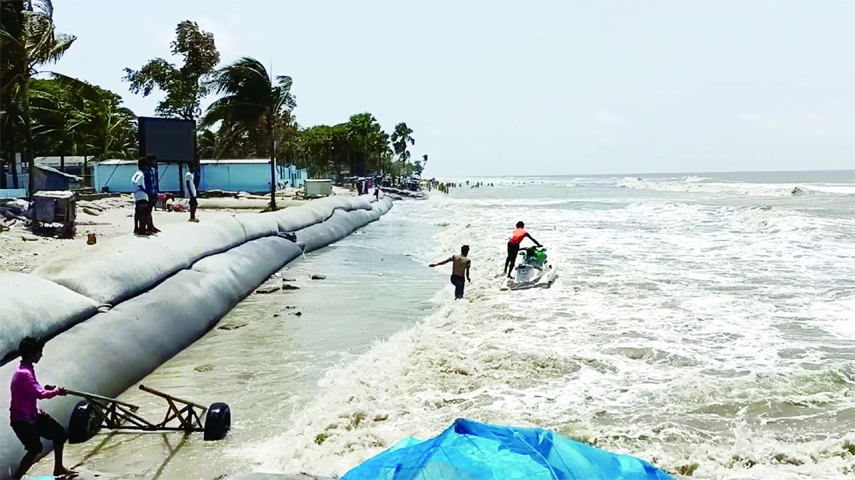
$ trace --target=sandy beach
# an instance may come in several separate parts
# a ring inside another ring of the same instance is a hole
[[[133,216],[134,210],[130,194],[96,200],[78,200],[76,227],[76,235],[72,238],[61,238],[44,233],[34,234],[31,228],[22,220],[14,221],[9,229],[0,231],[0,270],[29,273],[37,266],[49,261],[51,256],[62,249],[87,248],[88,234],[94,233],[98,242],[118,236],[131,234],[133,227]],[[240,213],[261,212],[269,206],[269,197],[237,193],[233,196],[200,198],[197,216],[201,222],[215,222],[219,219]],[[188,221],[189,215],[185,199],[178,199],[174,202],[184,206],[183,212],[157,210],[153,211],[154,223],[158,228]],[[289,188],[277,193],[277,209],[304,204],[306,200],[293,200],[299,189]],[[338,196],[354,196],[353,191],[335,186],[333,193]]]

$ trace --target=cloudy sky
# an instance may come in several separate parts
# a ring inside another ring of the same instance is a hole
[[[56,29],[79,37],[75,45],[53,69],[115,91],[139,115],[152,115],[158,98],[132,95],[121,80],[124,67],[139,68],[149,59],[167,55],[177,22],[190,19],[214,34],[224,64],[249,55],[294,78],[298,121],[303,125],[342,123],[353,113],[369,111],[388,129],[405,120],[415,133],[414,157],[429,153],[428,175],[580,174],[832,169],[855,169],[855,0],[668,1],[332,0],[293,1],[289,0],[54,0]]]

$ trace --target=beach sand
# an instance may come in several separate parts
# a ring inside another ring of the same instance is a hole
[[[94,233],[98,241],[132,233],[134,208],[130,194],[91,201],[78,201],[76,231],[74,238],[64,239],[47,234],[35,234],[21,221],[16,222],[10,229],[0,232],[0,270],[28,273],[38,266],[50,261],[50,257],[64,249],[87,248],[88,233]],[[268,199],[256,195],[238,194],[238,198],[232,197],[200,198],[196,217],[202,222],[212,222],[239,213],[261,212],[270,205]],[[188,222],[189,212],[170,212],[157,210],[152,214],[155,227],[161,228],[166,225]],[[298,189],[291,188],[277,192],[277,209],[304,204],[304,200],[292,200]],[[332,193],[337,196],[353,196],[356,192],[335,186]],[[186,205],[186,199],[177,199],[177,203]]]

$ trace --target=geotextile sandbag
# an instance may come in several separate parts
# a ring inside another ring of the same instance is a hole
[[[288,208],[270,214],[276,218],[278,224],[280,233],[288,233],[295,232],[319,222],[323,221],[324,217],[323,213],[318,210],[310,208],[306,205],[296,208]]]
[[[280,230],[278,220],[274,213],[245,213],[237,214],[233,217],[244,227],[245,237],[247,241],[263,237],[278,235]]]
[[[242,298],[254,291],[256,287],[267,280],[270,276],[292,260],[302,254],[302,250],[296,243],[277,236],[273,236],[250,241],[240,246],[221,254],[208,257],[199,261],[193,265],[192,270],[205,274],[228,275],[239,280],[231,283],[235,288],[234,293]]]
[[[2,289],[0,296],[0,366],[12,359],[21,339],[27,336],[48,338],[96,314],[98,305],[95,301],[48,280],[28,274],[8,272],[0,272],[0,285]]]
[[[34,270],[33,274],[55,282],[90,298],[101,304],[115,305],[142,292],[176,272],[207,256],[222,252],[246,242],[245,227],[232,217],[225,217],[214,222],[180,224],[164,229],[159,235],[144,237],[128,235],[106,240],[83,250],[70,251],[52,258],[50,262]]]
[[[377,219],[391,207],[391,199],[372,200],[369,195],[359,199],[334,198],[303,212],[306,206],[289,208],[262,219],[229,218],[208,224],[183,224],[166,230],[156,237],[121,237],[94,245],[82,252],[64,255],[36,270],[35,275],[3,275],[0,279],[6,288],[8,278],[20,282],[15,288],[46,292],[65,308],[55,321],[49,316],[50,302],[43,306],[33,305],[34,297],[16,293],[14,304],[0,303],[10,318],[50,317],[44,324],[28,318],[19,322],[37,334],[63,331],[46,344],[43,358],[36,368],[42,385],[53,384],[110,397],[114,397],[141,380],[167,360],[200,338],[236,305],[275,272],[303,252],[325,247]],[[6,422],[0,422],[0,478],[10,477],[24,453],[23,448]],[[68,395],[41,402],[40,406],[67,428],[70,415],[79,398]],[[10,362],[0,367],[0,385],[8,385],[18,362]],[[111,310],[90,316],[101,302],[115,304]],[[8,411],[10,395],[0,395],[0,411]],[[277,235],[296,231],[297,243]],[[276,234],[247,241],[247,237],[273,232],[275,223]],[[51,443],[43,439],[44,453],[51,451]],[[15,326],[14,335],[21,335],[25,328]],[[309,220],[315,223],[296,229]]]
[[[204,335],[238,303],[276,271],[301,253],[293,242],[277,237],[269,237],[248,242],[228,252],[206,258],[187,270],[180,271],[149,291],[118,305],[108,312],[99,314],[69,329],[46,344],[43,358],[35,368],[41,384],[57,384],[81,391],[114,397],[141,380],[160,365]],[[6,421],[0,427],[0,478],[7,478],[23,456],[23,448]],[[41,407],[67,428],[71,411],[80,398],[68,396],[41,402]],[[0,383],[8,385],[18,362],[12,362],[0,368]],[[3,394],[0,398],[0,410],[8,412],[10,397]],[[46,453],[50,448],[50,442],[43,440]]]
[[[336,233],[325,221],[305,228],[296,232],[297,242],[303,249],[307,253],[325,247],[338,239]]]

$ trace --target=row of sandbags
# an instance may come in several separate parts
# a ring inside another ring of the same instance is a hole
[[[356,197],[329,197],[272,213],[240,214],[210,223],[176,225],[152,237],[123,236],[101,242],[82,251],[71,251],[57,256],[30,274],[0,272],[0,344],[0,366],[12,357],[20,339],[29,335],[48,338],[95,314],[99,306],[109,307],[136,296],[179,271],[186,269],[202,258],[229,250],[248,241],[296,232],[301,246],[310,251],[330,243],[342,237],[337,215],[354,214],[345,224],[361,226],[385,213],[391,206],[391,200],[383,199],[372,203],[373,196]],[[314,233],[301,233],[314,225]],[[329,218],[331,226],[322,226]]]
[[[122,236],[99,243],[81,252],[71,251],[52,258],[50,262],[34,270],[33,274],[57,283],[92,299],[99,304],[115,305],[144,291],[175,272],[187,268],[198,259],[227,250],[253,239],[294,232],[323,221],[337,211],[371,210],[374,197],[367,195],[359,197],[328,197],[299,206],[269,213],[239,214],[231,218],[208,223],[178,225],[151,237]],[[383,199],[380,204],[387,204],[388,200]]]
[[[267,236],[246,242],[225,252],[205,257],[167,278],[149,290],[71,327],[46,344],[43,358],[37,367],[38,377],[42,384],[58,384],[77,390],[114,397],[141,380],[167,360],[200,338],[238,303],[283,266],[303,253],[323,247],[344,237],[387,212],[391,206],[391,200],[381,199],[366,210],[334,211],[327,221],[297,230],[297,243],[278,236]],[[0,478],[6,478],[24,455],[22,446],[7,423],[0,423]],[[70,396],[56,398],[42,403],[43,409],[67,427],[71,411],[80,398]],[[0,367],[0,385],[8,385],[18,362],[12,362]],[[0,411],[7,411],[9,407],[8,394],[0,397]],[[79,301],[78,309],[92,308],[94,303]],[[80,299],[66,289],[64,298]],[[50,442],[44,441],[45,452],[50,450]]]

